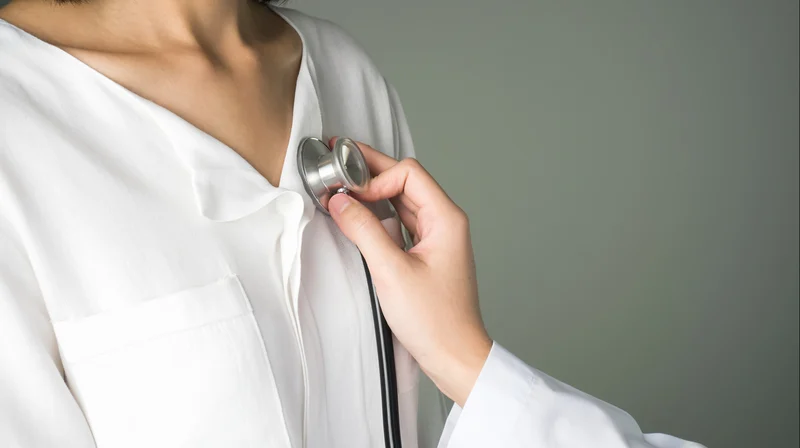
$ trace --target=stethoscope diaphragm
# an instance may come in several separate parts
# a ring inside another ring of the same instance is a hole
[[[322,140],[312,137],[307,137],[302,140],[298,148],[297,157],[298,168],[305,188],[314,203],[323,213],[328,214],[328,202],[333,195],[338,193],[361,192],[367,188],[370,180],[370,173],[363,154],[354,141],[348,138],[338,138],[331,149]]]

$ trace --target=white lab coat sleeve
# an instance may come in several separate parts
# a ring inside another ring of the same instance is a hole
[[[30,263],[20,242],[0,210],[0,447],[7,448],[51,447],[78,448],[91,448],[95,446],[87,422],[65,382],[53,330]],[[0,204],[3,195],[0,190]]]
[[[634,419],[623,411],[544,374],[527,365],[495,342],[463,409],[454,404],[446,424],[438,448],[482,448],[486,447],[527,448],[702,448],[700,444],[684,441],[664,434],[643,434]]]

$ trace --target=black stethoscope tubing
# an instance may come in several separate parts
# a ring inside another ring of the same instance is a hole
[[[386,448],[401,448],[401,440],[396,372],[394,357],[393,339],[391,331],[382,312],[366,260],[361,256],[366,276],[369,291],[378,352],[383,412],[384,439]]]

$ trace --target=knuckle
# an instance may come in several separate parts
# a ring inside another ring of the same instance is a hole
[[[416,170],[422,168],[421,164],[417,159],[413,157],[409,157],[402,160],[400,163],[402,163],[407,167],[412,170]]]
[[[361,141],[357,141],[357,143],[360,147],[368,149],[368,150],[377,151],[374,147],[368,144]]]
[[[460,207],[456,204],[453,215],[453,219],[455,224],[460,226],[467,227],[469,226],[469,218],[466,212]]]

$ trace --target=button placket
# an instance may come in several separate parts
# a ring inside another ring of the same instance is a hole
[[[282,267],[282,285],[284,292],[284,299],[292,317],[292,323],[295,333],[295,339],[299,347],[304,386],[302,438],[304,448],[307,442],[309,394],[310,389],[308,367],[299,310],[299,290],[301,273],[300,258],[302,242],[302,236],[309,219],[305,202],[299,193],[292,191],[286,191],[278,198],[277,207],[278,211],[283,218],[283,227],[279,244]]]

